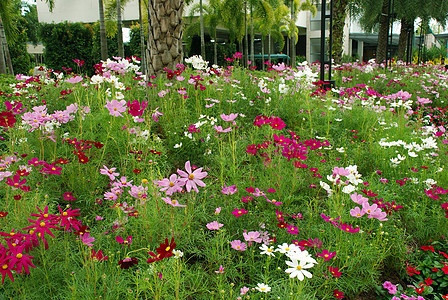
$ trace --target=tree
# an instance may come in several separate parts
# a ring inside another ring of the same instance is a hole
[[[106,32],[105,20],[103,0],[98,0],[99,6],[99,11],[100,27],[100,31],[101,51],[101,60],[106,61],[108,57],[107,41]]]
[[[386,60],[388,30],[389,26],[388,22],[397,19],[401,20],[401,29],[399,41],[399,47],[397,53],[397,58],[404,59],[407,38],[409,33],[413,32],[414,22],[417,18],[424,20],[428,20],[432,18],[436,20],[444,27],[448,18],[446,12],[448,9],[448,3],[444,0],[393,0],[394,5],[393,9],[395,15],[389,20],[389,0],[383,0],[380,7],[376,0],[354,0],[357,7],[360,23],[366,31],[370,31],[378,27],[378,41],[376,57],[378,62],[382,62]]]
[[[10,74],[14,74],[12,64],[11,58],[9,53],[8,40],[12,42],[16,40],[18,34],[17,29],[16,23],[14,21],[14,15],[15,13],[14,8],[15,2],[6,0],[0,0],[0,73],[5,74],[9,72]]]
[[[119,57],[124,57],[124,48],[122,30],[123,30],[122,21],[122,13],[123,7],[127,4],[129,0],[106,0],[105,5],[106,10],[105,13],[106,25],[105,23],[106,29],[106,35],[110,37],[117,35],[117,48]],[[139,14],[141,9],[139,8]]]
[[[289,0],[288,3],[291,10],[291,15],[289,27],[289,36],[291,39],[291,66],[295,66],[296,62],[296,45],[298,38],[298,30],[296,24],[295,26],[297,16],[300,11],[308,10],[314,15],[316,14],[317,10],[316,6],[312,2],[311,0],[306,0],[302,3],[301,0]]]
[[[333,40],[332,47],[332,56],[336,64],[341,64],[343,50],[344,30],[345,22],[347,14],[347,9],[349,4],[349,0],[333,0],[333,12],[332,35]]]
[[[182,63],[183,57],[182,44],[183,22],[182,16],[184,4],[189,0],[151,0],[147,2],[148,18],[148,42],[149,56],[147,61],[149,74],[147,75],[160,74],[164,68],[175,69],[176,65]]]

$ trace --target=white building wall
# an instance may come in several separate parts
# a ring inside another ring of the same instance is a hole
[[[36,0],[39,22],[52,23],[57,23],[66,21],[71,22],[93,23],[99,20],[99,9],[98,0],[71,0],[67,1],[56,0],[54,5],[53,12],[50,12],[48,5],[44,0]],[[133,20],[139,20],[138,11],[138,0],[130,0],[123,10],[122,17],[124,21]]]

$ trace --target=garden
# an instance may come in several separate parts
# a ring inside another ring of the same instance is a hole
[[[319,80],[319,65],[304,62],[294,68],[266,63],[266,72],[242,68],[242,54],[234,53],[223,67],[208,67],[201,57],[193,56],[173,70],[165,69],[163,76],[144,78],[137,58],[112,58],[95,65],[95,74],[87,77],[85,62],[73,58],[77,68],[46,72],[43,76],[2,76],[0,83],[0,149],[0,233],[2,241],[0,249],[1,299],[406,299],[448,299],[448,139],[447,128],[448,74],[443,66],[431,64],[407,65],[396,61],[389,70],[373,61],[345,63],[335,67],[335,88]]]

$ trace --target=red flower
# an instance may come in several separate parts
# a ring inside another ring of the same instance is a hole
[[[428,286],[432,285],[433,281],[429,276],[426,280],[425,278],[425,282],[427,286]]]
[[[448,275],[448,264],[445,264],[443,268],[440,269],[444,272],[444,274]]]
[[[415,291],[419,294],[420,294],[424,291],[424,287],[420,287],[422,288],[416,288]]]
[[[366,189],[360,191],[363,192],[366,196],[371,197],[376,197],[378,194],[375,193],[370,190],[367,191]]]
[[[8,212],[6,212],[0,211],[0,218],[3,218],[7,216],[8,214]]]
[[[91,259],[95,260],[96,261],[104,261],[108,259],[108,256],[105,256],[104,257],[102,249],[101,251],[100,249],[97,253],[94,249],[91,249]]]
[[[342,299],[344,298],[344,294],[343,292],[338,290],[339,289],[335,289],[333,292],[334,297],[337,299]]]
[[[68,164],[69,162],[69,160],[68,159],[64,159],[60,158],[58,159],[53,163],[56,164]]]
[[[6,184],[15,188],[19,188],[21,186],[26,183],[26,181],[28,180],[24,179],[20,181],[20,176],[18,175],[14,175],[12,179],[7,177]]]
[[[132,266],[138,264],[138,259],[134,257],[130,258],[129,257],[119,261],[118,264],[119,264],[121,269],[128,269]]]
[[[167,238],[165,239],[165,243],[160,243],[160,245],[156,250],[159,255],[160,258],[167,258],[173,256],[173,254],[172,252],[176,246],[175,242],[174,241],[174,236],[169,244]]]
[[[0,114],[0,126],[5,127],[13,127],[17,120],[15,118],[13,113],[9,111],[2,111]]]
[[[141,172],[141,170],[139,169],[135,169],[132,171],[136,174],[142,173]]]
[[[25,169],[21,170],[17,170],[16,173],[18,175],[24,177],[24,176],[28,176],[30,173]]]
[[[413,276],[415,274],[419,275],[420,273],[420,271],[417,271],[414,267],[410,266],[408,266],[406,270],[409,276]]]
[[[327,268],[330,273],[335,277],[341,277],[342,273],[338,271],[340,270],[339,269],[338,267],[334,267],[328,266]]]
[[[446,259],[448,259],[448,255],[445,253],[441,251],[438,252],[443,255]]]
[[[421,249],[425,251],[428,251],[435,252],[434,248],[432,247],[434,246],[421,246]]]

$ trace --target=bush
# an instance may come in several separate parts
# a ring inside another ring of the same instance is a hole
[[[45,47],[44,53],[44,57],[47,67],[56,70],[62,70],[62,67],[76,69],[77,65],[73,61],[73,59],[77,59],[85,61],[85,65],[87,68],[87,72],[91,74],[93,73],[93,60],[92,56],[93,52],[93,48],[92,44],[94,32],[92,26],[88,24],[63,22],[65,23],[51,24],[42,24],[40,31],[40,36]]]

